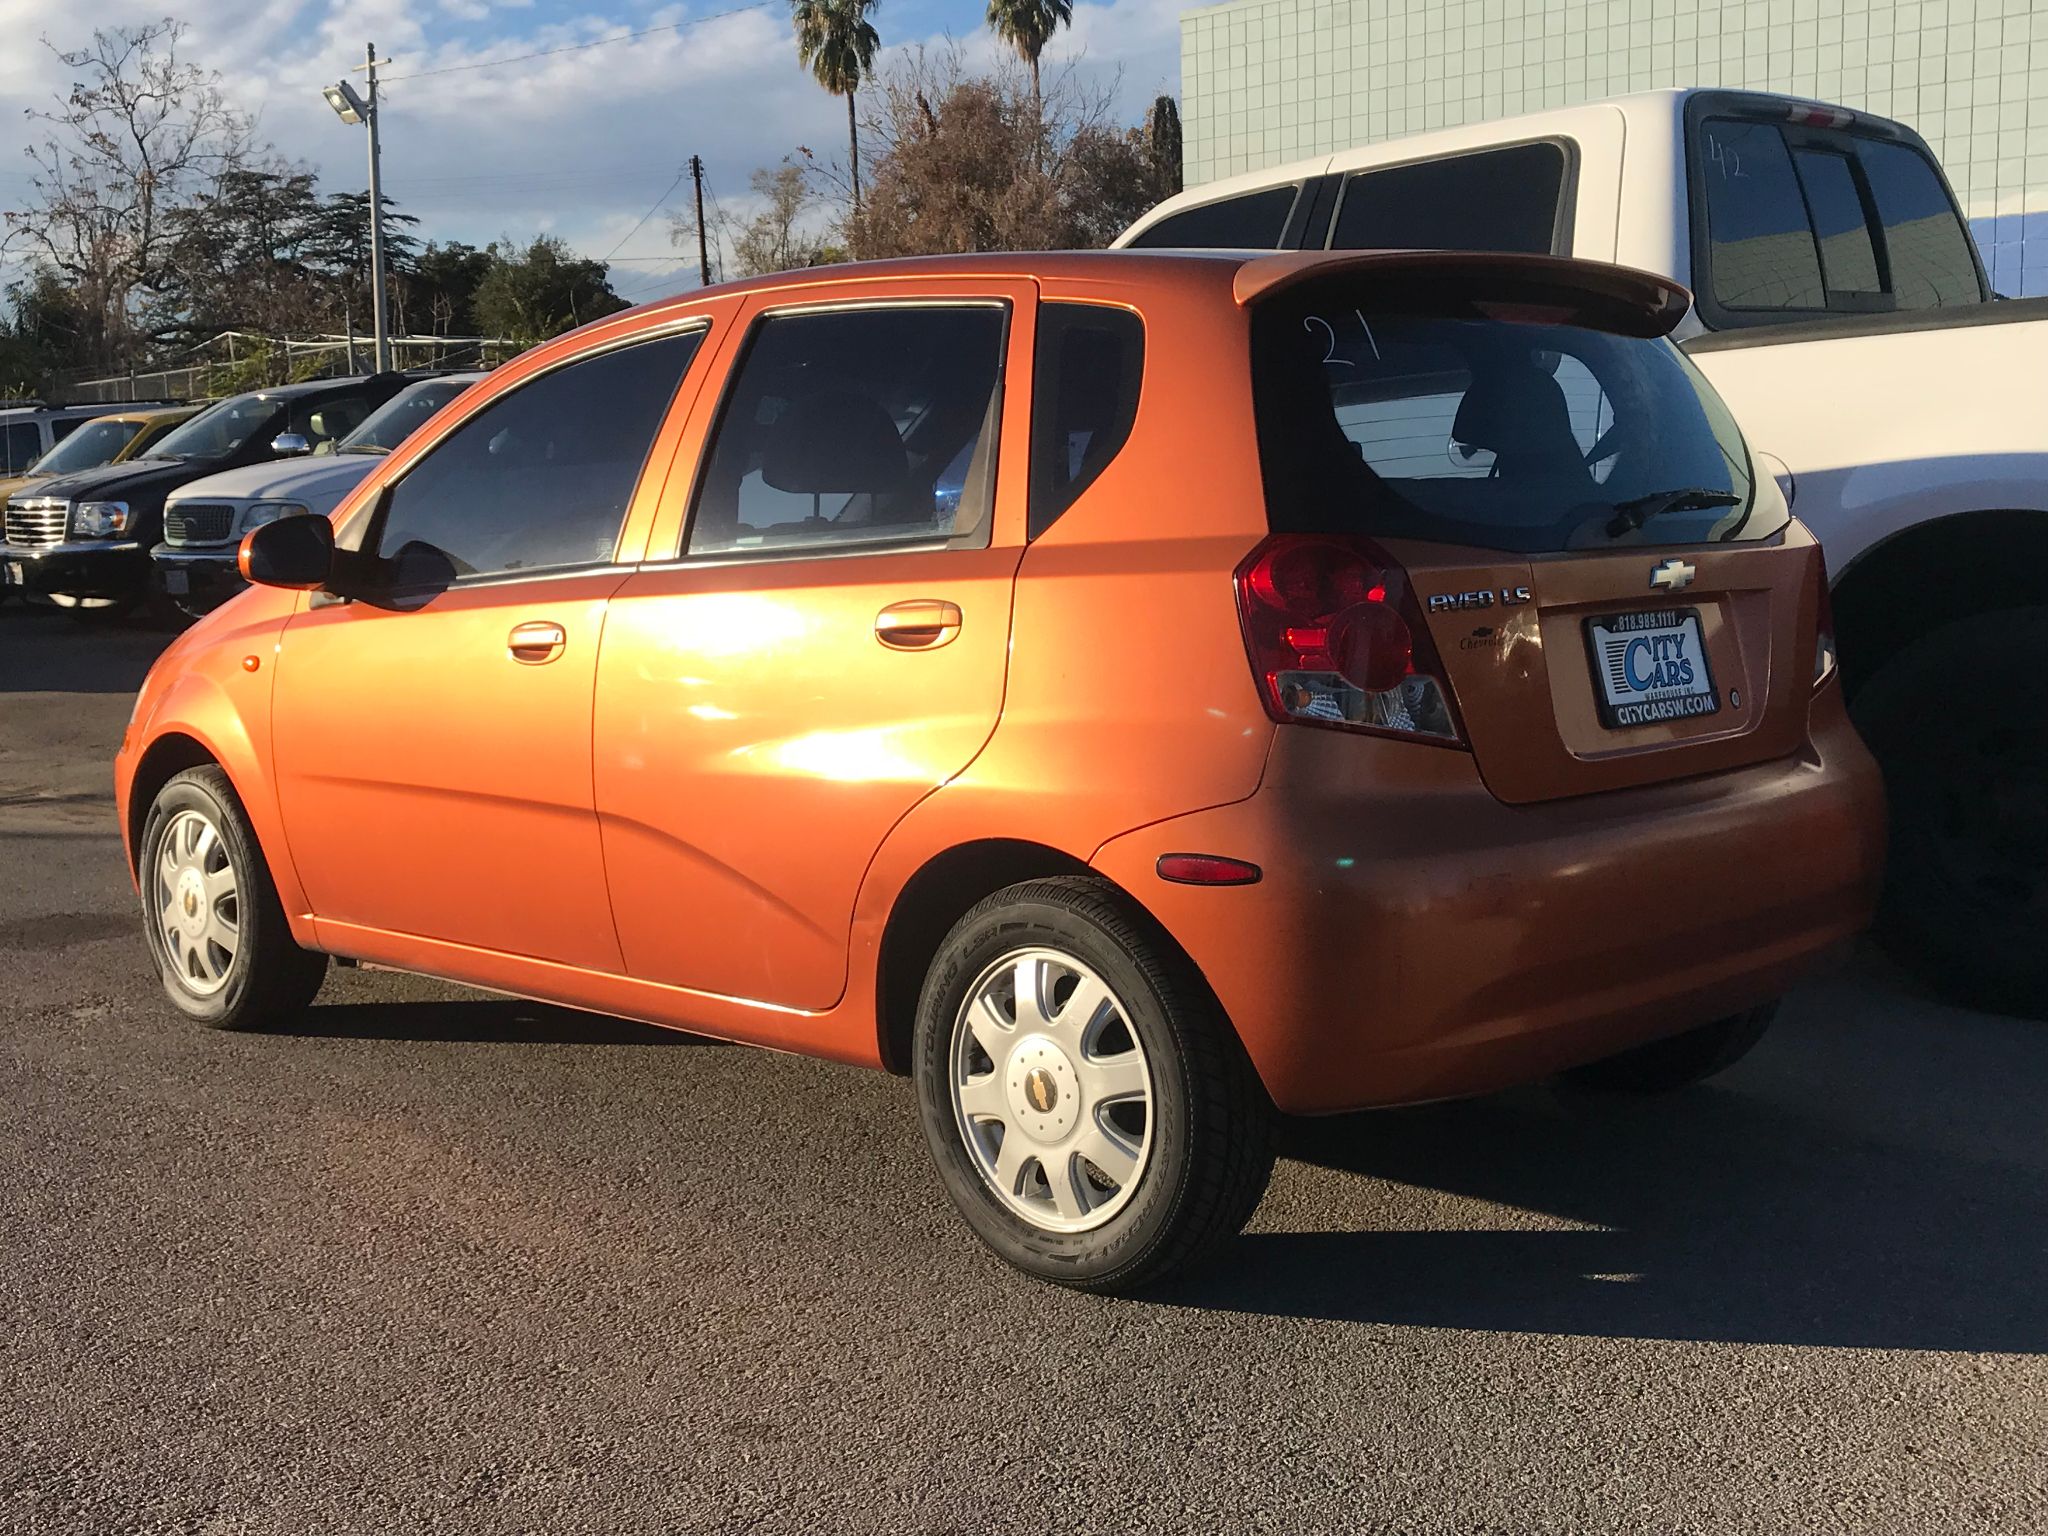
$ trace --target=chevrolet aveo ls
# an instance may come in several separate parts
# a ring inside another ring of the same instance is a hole
[[[262,526],[241,548],[250,590],[180,638],[144,685],[117,764],[121,812],[152,953],[172,1002],[204,1024],[259,1027],[309,1004],[332,955],[908,1074],[945,1191],[993,1250],[1034,1275],[1105,1291],[1153,1280],[1237,1230],[1267,1182],[1273,1117],[1468,1095],[1568,1071],[1623,1088],[1676,1087],[1735,1059],[1803,966],[1865,923],[1881,859],[1881,789],[1838,696],[1819,551],[1699,376],[1664,338],[1688,297],[1650,275],[1545,257],[1115,253],[949,259],[815,271],[708,290],[592,325],[501,368],[391,453],[335,514]]]

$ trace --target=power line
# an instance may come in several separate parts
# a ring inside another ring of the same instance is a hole
[[[542,50],[505,58],[419,71],[409,75],[387,77],[383,83],[387,84],[454,73],[493,68],[605,46],[664,33],[678,32],[714,21],[749,12],[768,8],[780,0],[755,0],[753,3],[670,25],[660,26],[577,44]]]
[[[679,172],[668,188],[625,235],[616,244],[603,260],[608,263],[613,255],[632,239],[677,188],[689,171],[687,167]]]

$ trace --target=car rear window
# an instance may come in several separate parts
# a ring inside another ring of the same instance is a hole
[[[1555,321],[1558,309],[1418,295],[1406,300],[1367,280],[1277,296],[1254,313],[1255,411],[1271,521],[1277,531],[1359,532],[1529,553],[1630,543],[1675,544],[1763,537],[1782,527],[1785,514],[1753,515],[1753,480],[1746,448],[1727,410],[1692,365],[1670,342]]]

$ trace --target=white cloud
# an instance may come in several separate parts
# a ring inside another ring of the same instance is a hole
[[[429,237],[475,241],[554,230],[586,254],[604,257],[662,193],[693,152],[703,155],[715,197],[744,204],[748,173],[804,144],[831,158],[844,138],[844,104],[821,91],[797,63],[782,4],[639,39],[480,69],[462,66],[569,47],[722,9],[722,0],[542,21],[520,0],[440,0],[438,11],[404,0],[186,0],[186,57],[221,74],[231,99],[260,115],[261,130],[286,156],[315,168],[330,189],[361,188],[366,173],[363,131],[337,122],[318,90],[360,62],[366,39],[391,58],[383,124],[385,186]],[[1134,120],[1157,91],[1178,88],[1177,0],[1112,0],[1076,5],[1073,28],[1047,53],[1050,67],[1076,58],[1088,74],[1121,74],[1123,112]],[[19,43],[43,35],[65,48],[86,40],[75,0],[11,0],[9,32],[18,44],[0,52],[0,123],[23,124],[22,109],[46,104],[71,76],[44,48]],[[164,0],[94,0],[95,25],[136,25],[163,15]],[[669,251],[666,206],[630,238],[622,257],[664,257]],[[0,140],[0,206],[26,193],[25,167]],[[633,260],[617,269],[620,285],[641,288],[666,276],[660,264]],[[977,55],[993,53],[994,40],[980,30],[963,40]],[[687,283],[693,265],[684,258],[675,269]],[[448,16],[468,18],[451,37]],[[681,206],[687,182],[667,207]]]

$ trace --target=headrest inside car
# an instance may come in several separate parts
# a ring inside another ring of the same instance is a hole
[[[893,420],[881,404],[849,388],[828,388],[797,397],[771,429],[763,446],[762,476],[767,485],[783,492],[811,494],[885,494],[899,489],[907,474],[908,458]]]
[[[1475,375],[1457,410],[1451,436],[1458,442],[1502,455],[1576,455],[1567,402],[1556,380],[1529,361],[1518,360],[1475,369]]]

